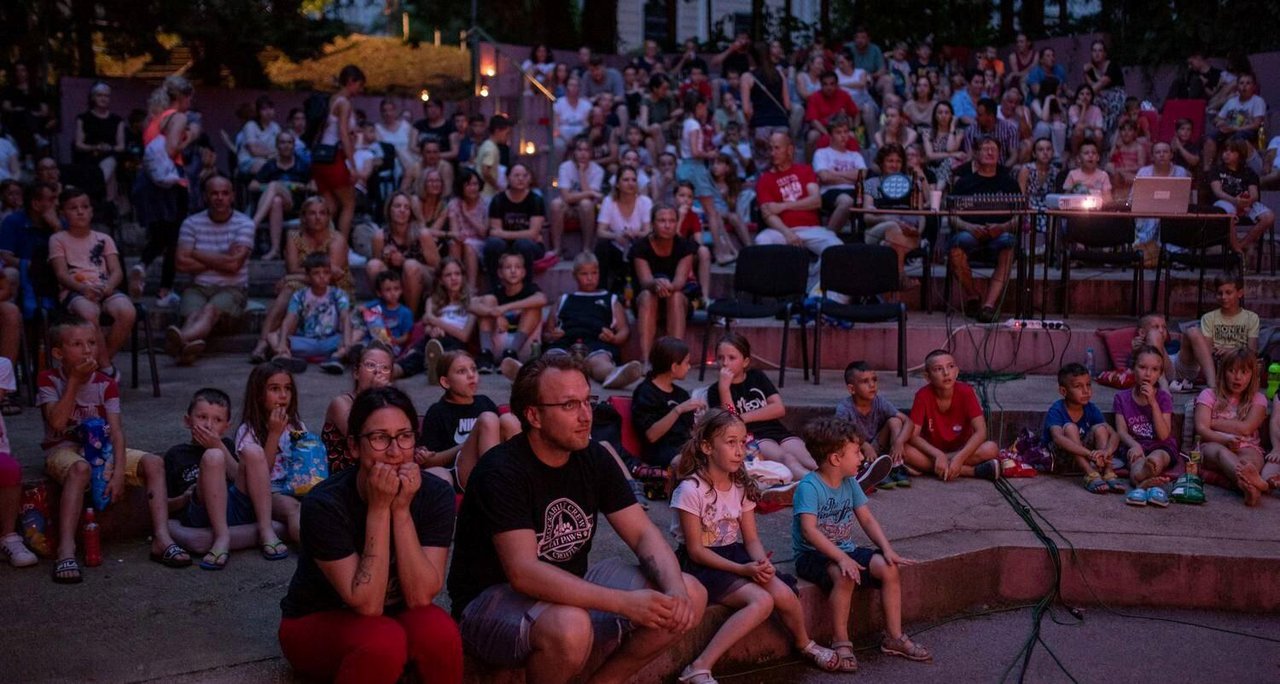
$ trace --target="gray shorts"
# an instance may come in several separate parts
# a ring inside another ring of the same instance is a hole
[[[463,611],[460,626],[465,652],[494,667],[509,668],[522,665],[531,652],[530,636],[534,623],[545,610],[553,605],[518,593],[508,583],[490,587],[477,596]],[[637,566],[614,558],[592,565],[585,576],[585,580],[599,586],[625,591],[639,590],[648,586],[648,581]],[[614,649],[634,628],[629,619],[617,614],[596,610],[589,610],[594,636],[593,649]]]

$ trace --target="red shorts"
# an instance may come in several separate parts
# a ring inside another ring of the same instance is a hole
[[[329,164],[314,164],[311,169],[312,177],[319,193],[324,194],[353,186],[352,177],[347,166],[347,158],[343,149],[339,146],[334,162]]]

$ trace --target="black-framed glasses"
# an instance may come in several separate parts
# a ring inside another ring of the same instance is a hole
[[[405,431],[392,435],[381,431],[365,433],[361,435],[374,450],[381,452],[388,450],[393,442],[402,450],[411,450],[416,446],[417,436],[413,431]]]
[[[598,395],[590,395],[585,399],[572,399],[561,402],[549,403],[535,403],[534,406],[552,408],[557,408],[566,413],[576,413],[584,407],[590,409],[599,399]]]

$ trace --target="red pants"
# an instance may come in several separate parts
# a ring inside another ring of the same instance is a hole
[[[295,670],[306,676],[340,683],[394,684],[401,676],[408,661],[414,663],[420,682],[454,684],[462,682],[463,656],[461,637],[457,626],[448,613],[435,605],[404,611],[394,617],[366,617],[347,610],[314,613],[303,617],[282,619],[278,634],[283,654]]]

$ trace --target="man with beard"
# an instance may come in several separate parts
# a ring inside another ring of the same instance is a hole
[[[495,667],[524,667],[530,683],[567,682],[583,674],[596,682],[624,682],[701,620],[707,593],[695,579],[683,574],[663,535],[646,516],[609,454],[591,439],[592,407],[588,378],[580,364],[567,355],[549,355],[523,366],[512,387],[511,406],[524,432],[487,452],[471,474],[459,518],[455,552],[448,583],[454,616],[461,624],[464,646],[471,655]],[[602,513],[639,560],[639,567],[614,558],[587,568],[598,513]],[[594,673],[582,672],[594,649],[621,644]]]

